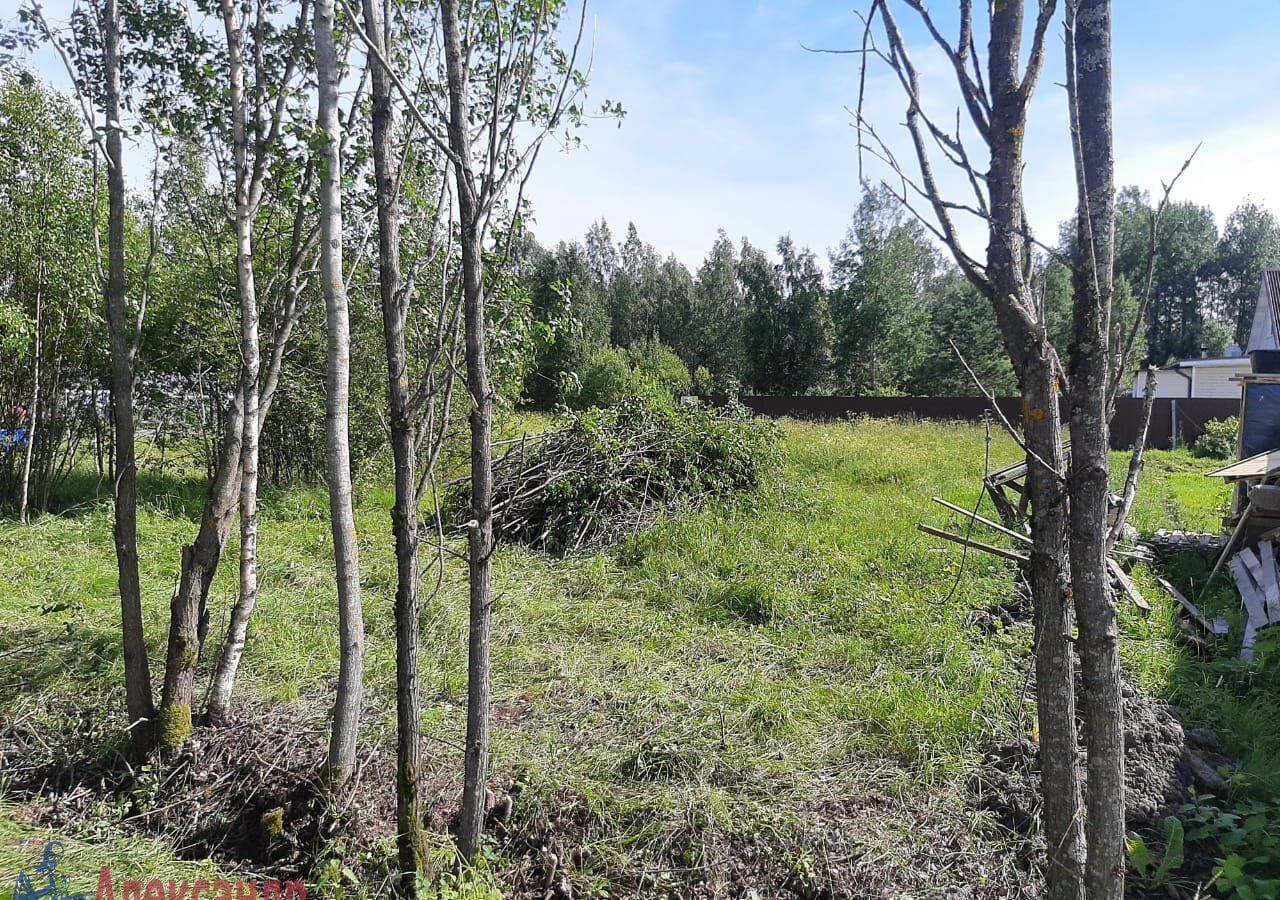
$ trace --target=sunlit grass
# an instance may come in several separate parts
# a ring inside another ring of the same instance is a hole
[[[971,509],[984,472],[1019,458],[1013,442],[972,425],[863,421],[829,425],[786,424],[784,466],[760,494],[678,515],[609,550],[556,560],[512,546],[495,558],[494,770],[522,772],[531,790],[571,788],[620,822],[616,853],[668,820],[749,821],[797,799],[876,787],[956,795],[988,744],[1029,726],[1023,660],[1030,644],[1027,629],[975,628],[973,612],[1008,600],[1015,587],[1012,564],[971,552],[960,569],[958,548],[917,532],[919,520],[964,532],[964,517],[930,502],[934,494]],[[118,611],[109,504],[101,499],[27,526],[0,522],[0,629],[6,648],[37,640],[57,649],[57,664],[0,674],[0,699],[9,704],[75,694],[97,684],[97,702],[119,704]],[[295,487],[266,492],[261,523],[261,598],[250,632],[238,690],[281,701],[330,692],[336,664],[336,605],[324,487]],[[451,531],[441,569],[428,540],[422,561],[429,592],[423,607],[422,693],[432,769],[459,773],[465,694],[466,575],[459,536]],[[1149,690],[1193,703],[1193,712],[1249,736],[1274,737],[1260,708],[1209,707],[1215,688],[1199,684],[1172,638],[1172,607],[1144,573],[1138,576],[1156,610],[1149,618],[1124,610],[1125,657]],[[394,684],[392,601],[395,587],[387,485],[371,475],[356,491],[368,647],[367,687],[389,730]],[[157,675],[181,545],[195,534],[189,497],[200,495],[195,482],[154,486],[143,500],[139,528],[147,635]],[[1137,526],[1215,530],[1225,504],[1221,486],[1202,477],[1202,463],[1177,452],[1152,453],[1133,518]],[[235,562],[220,569],[211,597],[212,636],[219,637],[235,593]],[[5,853],[25,832],[10,822],[0,834]],[[507,431],[546,426],[535,418],[507,424]]]

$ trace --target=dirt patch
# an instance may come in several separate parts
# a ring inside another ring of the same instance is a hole
[[[1126,787],[1126,827],[1158,849],[1164,840],[1163,822],[1167,816],[1175,816],[1192,798],[1192,792],[1218,794],[1226,787],[1221,772],[1230,765],[1226,758],[1212,751],[1213,735],[1185,728],[1173,707],[1150,700],[1127,684],[1124,688]],[[1029,740],[999,745],[986,755],[982,769],[969,786],[976,807],[993,814],[1002,827],[1024,841],[1023,858],[1030,861],[1043,853],[1038,747]],[[1078,754],[1081,783],[1085,781],[1085,751],[1082,745]],[[1134,885],[1129,896],[1141,896]]]
[[[492,782],[488,828],[498,851],[490,866],[504,896],[524,900],[562,900],[591,895],[651,898],[915,898],[919,900],[1020,900],[1040,896],[1039,875],[1019,862],[1009,845],[977,832],[962,803],[946,792],[915,798],[885,795],[841,796],[806,803],[779,797],[776,804],[745,805],[740,824],[709,821],[696,805],[684,810],[590,801],[582,792],[544,783],[531,787],[509,772]],[[132,763],[109,750],[118,719],[62,708],[22,720],[0,719],[0,766],[9,778],[9,795],[31,823],[71,834],[88,832],[104,821],[162,838],[187,859],[213,859],[230,872],[316,882],[320,867],[341,843],[343,861],[374,894],[389,883],[394,839],[394,761],[391,741],[361,746],[360,767],[343,791],[329,794],[316,777],[327,739],[323,701],[280,707],[244,704],[231,726],[199,729],[179,753]],[[429,830],[446,835],[456,818],[458,786],[453,776],[430,771],[424,789]],[[513,707],[498,713],[518,720],[527,710]]]

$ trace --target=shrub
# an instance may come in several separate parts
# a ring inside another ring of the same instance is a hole
[[[641,386],[660,396],[670,398],[689,393],[691,386],[690,370],[673,349],[665,345],[655,337],[634,343],[628,349],[626,354]]]
[[[694,370],[691,389],[693,393],[699,396],[706,396],[714,394],[716,385],[715,380],[710,371],[704,366],[699,366]]]
[[[632,344],[626,351],[606,346],[592,348],[576,374],[566,373],[559,386],[560,401],[572,409],[614,406],[626,399],[645,398],[659,402],[668,402],[676,397],[691,392],[692,382],[688,368],[671,348],[652,338]]]
[[[773,422],[755,419],[742,407],[677,406],[648,399],[629,399],[615,407],[575,413],[559,427],[539,435],[495,461],[494,507],[496,536],[560,554],[586,546],[600,546],[632,532],[662,511],[754,489],[780,459],[779,430]]]
[[[634,374],[623,351],[610,347],[599,347],[592,351],[583,365],[575,386],[570,386],[565,392],[564,400],[571,408],[580,409],[611,406],[636,393],[637,385]]]
[[[1203,433],[1194,443],[1191,449],[1193,454],[1199,457],[1207,457],[1225,459],[1231,458],[1236,452],[1238,444],[1239,422],[1237,417],[1231,417],[1223,420],[1212,420],[1205,424]]]

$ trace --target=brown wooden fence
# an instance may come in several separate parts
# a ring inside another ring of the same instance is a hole
[[[740,396],[739,401],[760,415],[811,420],[837,420],[857,417],[979,421],[992,405],[983,397],[856,397],[834,396]],[[1194,442],[1203,432],[1205,423],[1238,415],[1239,401],[1229,399],[1166,399],[1155,400],[1147,447],[1165,449]],[[1112,446],[1117,449],[1132,447],[1140,427],[1142,400],[1135,398],[1119,398],[1112,426]],[[1016,397],[1001,397],[995,401],[1011,423],[1021,420],[1021,399]],[[707,397],[711,403],[725,403],[725,397]]]

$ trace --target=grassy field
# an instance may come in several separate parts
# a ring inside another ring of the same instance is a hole
[[[1007,600],[1014,588],[1012,565],[974,554],[958,572],[959,553],[916,531],[918,520],[963,530],[962,518],[928,501],[933,494],[971,508],[984,470],[1015,460],[1017,447],[974,426],[865,421],[854,424],[786,425],[784,469],[762,494],[665,521],[610,550],[556,560],[508,546],[499,552],[495,571],[495,772],[516,772],[528,788],[522,803],[555,805],[569,791],[602,824],[591,860],[577,864],[586,885],[610,860],[645,854],[684,828],[706,833],[777,831],[803,834],[821,826],[810,814],[833,797],[898,797],[964,814],[963,787],[987,746],[1032,730],[1022,662],[1029,643],[1026,628],[975,628],[974,612]],[[109,505],[99,497],[27,526],[0,522],[0,707],[17,716],[69,696],[118,712],[120,671]],[[260,544],[261,592],[237,691],[279,704],[326,693],[335,667],[335,608],[324,488],[270,490],[264,501]],[[1194,720],[1221,729],[1230,751],[1243,756],[1246,789],[1280,791],[1280,703],[1222,677],[1222,666],[1188,658],[1174,641],[1173,607],[1145,573],[1138,574],[1154,612],[1122,611],[1125,659],[1148,692],[1186,704]],[[438,593],[423,611],[423,717],[432,771],[450,779],[459,769],[465,687],[465,566],[446,556]],[[360,483],[357,510],[369,645],[367,684],[385,736],[392,726],[394,573],[387,486],[371,475]],[[192,537],[203,485],[147,472],[138,527],[148,636],[156,672],[181,543]],[[1217,530],[1227,494],[1202,476],[1206,464],[1180,452],[1152,452],[1132,522],[1142,529]],[[151,873],[185,869],[159,845],[125,836],[105,822],[99,833],[77,841],[65,867],[74,878],[90,878],[103,860],[142,854]],[[45,837],[4,794],[0,780],[0,891]],[[235,573],[224,566],[213,588],[213,636],[220,633],[233,598]],[[866,831],[882,830],[887,854],[911,841],[912,827],[889,816]],[[1204,574],[1190,569],[1169,574],[1186,584]],[[1210,606],[1231,607],[1230,594],[1220,589]]]

